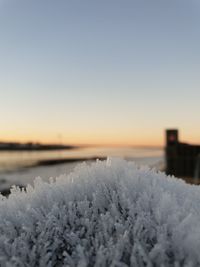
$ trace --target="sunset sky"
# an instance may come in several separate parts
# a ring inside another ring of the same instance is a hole
[[[130,145],[164,145],[164,129],[169,128],[179,128],[181,132],[181,140],[193,143],[200,143],[200,0],[170,0],[164,1],[145,0],[42,0],[0,0],[0,141],[18,141],[61,142],[71,144]]]

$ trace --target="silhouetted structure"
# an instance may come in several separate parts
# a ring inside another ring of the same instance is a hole
[[[199,170],[200,162],[200,145],[192,145],[184,143],[179,142],[178,134],[178,130],[176,129],[169,129],[171,130],[166,130],[166,173],[172,175],[174,175],[178,177],[194,177],[199,178],[200,176]]]

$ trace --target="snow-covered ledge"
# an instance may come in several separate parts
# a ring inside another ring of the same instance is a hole
[[[2,197],[0,204],[0,266],[111,266],[186,266],[200,266],[200,187],[188,185],[182,181],[145,168],[139,168],[132,163],[121,160],[109,160],[102,162],[97,162],[89,166],[85,164],[79,165],[74,172],[67,176],[62,176],[45,183],[40,178],[36,179],[34,187],[28,186],[26,192],[21,192],[20,189],[14,188],[8,199]]]

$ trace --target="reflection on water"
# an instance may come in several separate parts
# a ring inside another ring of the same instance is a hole
[[[163,157],[163,149],[143,148],[124,148],[92,147],[88,147],[86,148],[78,148],[70,150],[46,151],[14,151],[10,152],[0,151],[0,170],[1,172],[13,170],[17,168],[30,165],[40,160],[50,159],[71,158],[79,158],[100,157],[120,157],[138,160],[141,161],[145,159],[149,159],[151,163],[151,159],[155,158],[162,159]],[[148,161],[143,163],[148,164]]]

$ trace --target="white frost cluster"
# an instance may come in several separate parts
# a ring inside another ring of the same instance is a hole
[[[89,166],[85,164],[79,165],[74,172],[67,176],[61,176],[46,183],[39,179],[35,181],[34,187],[28,186],[25,193],[16,188],[12,192],[8,199],[2,197],[0,204],[0,266],[7,267],[20,266],[57,266],[77,266],[81,267],[88,266],[106,266],[121,267],[128,266],[141,267],[146,266],[150,267],[173,266],[200,266],[200,188],[196,186],[190,186],[179,180],[154,171],[147,168],[139,168],[130,162],[115,159],[102,162],[97,162]]]

